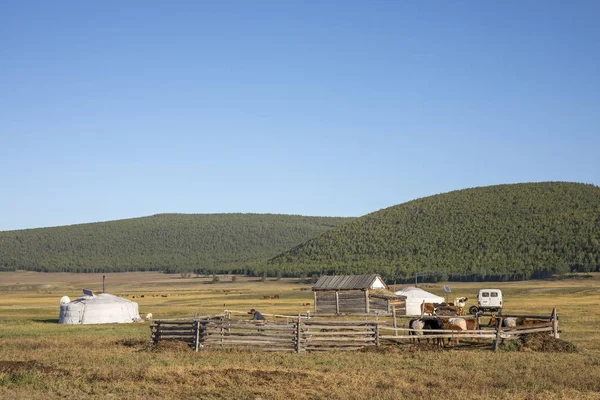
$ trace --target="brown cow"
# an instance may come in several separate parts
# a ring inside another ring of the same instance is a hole
[[[422,314],[433,315],[435,312],[435,305],[432,303],[422,303],[421,308]]]

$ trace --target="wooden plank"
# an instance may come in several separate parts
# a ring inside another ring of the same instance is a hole
[[[373,335],[373,334],[372,330],[365,331],[366,331],[359,332],[353,331],[331,332],[309,331],[304,331],[303,330],[302,335],[320,336],[358,336]]]
[[[255,346],[268,345],[281,345],[281,342],[273,341],[265,341],[243,340],[227,340],[221,341],[216,339],[212,339],[204,342],[206,345],[211,344],[218,344],[241,345],[251,345]],[[293,348],[294,341],[290,341],[290,348]]]
[[[160,341],[179,341],[193,343],[194,339],[195,338],[182,339],[184,338],[161,338],[157,340]]]
[[[295,329],[293,325],[276,326],[270,325],[263,325],[241,324],[224,324],[222,325],[208,326],[205,328],[206,330],[219,329],[244,329],[248,330],[281,331],[294,331]]]
[[[193,335],[189,335],[191,336],[157,336],[153,337],[153,339],[158,340],[163,340],[167,339],[180,340],[178,339],[185,340],[183,339],[188,340],[195,339],[195,336]]]
[[[373,325],[377,323],[376,321],[371,321],[349,320],[337,320],[333,321],[329,320],[323,321],[319,321],[315,319],[311,319],[303,322],[306,326],[329,325],[343,326],[350,325]]]
[[[350,332],[354,331],[359,332],[372,332],[371,326],[344,326],[328,325],[330,326],[324,325],[320,325],[318,326],[306,327],[301,331],[306,332],[319,332],[322,328],[326,333],[326,331],[341,332]]]
[[[317,348],[308,350],[306,351],[315,352],[322,352],[341,351],[355,351],[360,350],[364,347],[354,347],[350,348]]]
[[[229,336],[205,336],[204,341],[218,340],[223,342],[227,341],[244,340],[261,341],[284,342],[293,342],[295,338],[279,338],[275,337],[253,336],[239,336],[231,335]]]
[[[293,328],[295,322],[278,322],[272,321],[242,320],[231,320],[227,321],[216,321],[205,324],[204,326],[210,327],[214,326],[218,327],[225,326],[268,326]]]
[[[497,336],[494,334],[484,334],[480,335],[472,334],[454,334],[456,335],[448,334],[437,334],[433,335],[422,335],[424,336],[416,335],[400,335],[396,336],[392,335],[381,335],[380,339],[392,340],[397,339],[421,339],[421,340],[425,339],[446,338],[474,338],[489,339],[493,339]]]
[[[174,331],[183,330],[190,331],[195,330],[194,326],[169,326],[167,327],[161,326],[159,327],[151,327],[152,332],[153,331]]]
[[[454,330],[432,329],[423,329],[419,330],[415,329],[401,327],[399,328],[394,328],[390,326],[379,327],[383,330],[396,331],[418,332],[429,333],[452,333],[456,334],[475,333],[480,333],[495,332],[495,330],[488,329],[486,330]]]
[[[198,322],[196,322],[195,325],[195,351],[198,352],[200,344],[199,345],[200,338],[200,334],[201,324]]]
[[[295,333],[288,333],[260,332],[238,332],[234,331],[221,333],[221,332],[212,331],[208,331],[204,333],[205,337],[217,336],[221,337],[222,336],[226,337],[229,336],[246,336],[267,337],[290,338],[292,339],[296,336]]]
[[[301,339],[300,341],[301,335],[301,331],[302,321],[300,317],[300,315],[298,315],[298,318],[296,326],[296,341],[295,348],[296,352],[300,352],[301,350]]]
[[[304,348],[308,351],[320,348],[331,348],[342,349],[352,347],[360,347],[375,346],[375,343],[352,343],[354,342],[346,343],[324,342],[316,344],[307,343],[303,344]]]
[[[274,352],[272,351],[283,352],[294,352],[294,348],[290,347],[279,347],[275,346],[271,347],[253,346],[248,345],[242,346],[244,345],[213,344],[211,343],[204,346],[203,350],[220,350],[225,348],[229,349],[233,348],[237,348],[242,350],[267,352],[269,351]]]
[[[555,339],[559,339],[558,321],[558,317],[557,313],[556,308],[553,308],[551,319],[553,332],[553,336]]]
[[[525,315],[505,314],[500,315],[504,318],[508,317],[519,318],[519,317],[529,319],[530,319],[551,320],[551,316],[545,315]],[[490,317],[493,315],[489,314],[483,314],[482,316]],[[463,317],[462,315],[461,318]]]
[[[302,341],[314,343],[319,342],[375,342],[375,337],[359,338],[361,337],[350,337],[346,338],[342,337],[312,337],[306,338],[304,337],[300,340]]]
[[[553,332],[553,328],[550,326],[548,327],[531,329],[515,330],[505,331],[501,331],[502,336],[503,335],[519,335],[535,333],[544,332]]]
[[[165,330],[161,329],[157,329],[155,330],[151,330],[152,333],[175,333],[179,332],[188,333],[192,333],[195,331],[192,329],[173,329]]]

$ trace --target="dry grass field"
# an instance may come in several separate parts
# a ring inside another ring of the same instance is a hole
[[[426,351],[407,346],[396,346],[361,352],[288,354],[223,351],[192,352],[185,345],[151,346],[148,323],[114,325],[68,326],[57,324],[60,296],[77,298],[83,287],[101,291],[102,274],[48,274],[28,272],[0,273],[0,399],[116,398],[133,399],[205,398],[210,399],[372,399],[480,399],[489,398],[532,399],[600,399],[600,274],[586,279],[497,283],[451,283],[453,295],[473,298],[480,287],[497,287],[503,290],[507,313],[550,314],[553,306],[558,308],[563,338],[579,348],[578,353],[500,352],[455,349]],[[253,307],[267,313],[297,314],[310,308],[302,304],[313,303],[310,285],[287,280],[261,282],[257,279],[220,277],[221,281],[213,284],[210,278],[192,278],[154,273],[107,274],[106,291],[138,301],[141,317],[151,312],[155,318],[189,317],[195,314],[219,313],[225,309],[245,311]],[[443,295],[441,284],[422,284],[427,290]],[[263,300],[263,295],[280,295],[280,300]]]

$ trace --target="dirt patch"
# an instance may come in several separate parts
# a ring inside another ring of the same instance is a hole
[[[401,345],[375,346],[368,346],[358,351],[364,352],[377,353],[393,354],[408,353],[412,353],[422,351],[442,351],[445,349],[434,343],[421,342],[423,343],[405,344]]]
[[[181,341],[166,341],[162,340],[155,344],[152,344],[143,349],[154,352],[175,352],[179,353],[192,351],[191,347],[188,343]]]
[[[23,372],[35,371],[53,375],[67,375],[70,373],[65,370],[53,367],[54,366],[45,365],[34,360],[29,361],[0,361],[0,373],[6,373],[11,374]]]
[[[525,335],[521,340],[521,345],[518,351],[556,352],[573,353],[578,351],[574,344],[561,339],[556,339],[546,333],[542,332],[533,334]]]
[[[233,377],[239,375],[250,375],[253,379],[266,382],[273,381],[279,379],[283,379],[287,380],[289,377],[289,372],[285,371],[275,370],[252,370],[238,369],[232,368],[219,371],[229,377]],[[305,378],[309,377],[309,373],[298,371],[294,371],[294,378]]]
[[[116,341],[115,344],[118,345],[130,348],[143,349],[147,348],[147,347],[153,345],[151,344],[153,343],[148,340],[137,338],[124,338],[126,339],[121,339]]]
[[[155,344],[151,341],[139,338],[124,338],[114,342],[116,346],[121,346],[132,349],[136,351],[153,352],[173,352],[178,353],[191,351],[192,349],[189,343],[181,341],[160,341]]]

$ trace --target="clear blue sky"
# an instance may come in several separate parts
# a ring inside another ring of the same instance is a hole
[[[187,2],[121,1],[3,1],[0,11],[0,230],[60,225],[126,218],[168,212],[193,213],[249,212],[337,216],[358,216],[419,197],[475,186],[532,181],[575,181],[600,185],[600,1],[469,1],[191,1]]]

